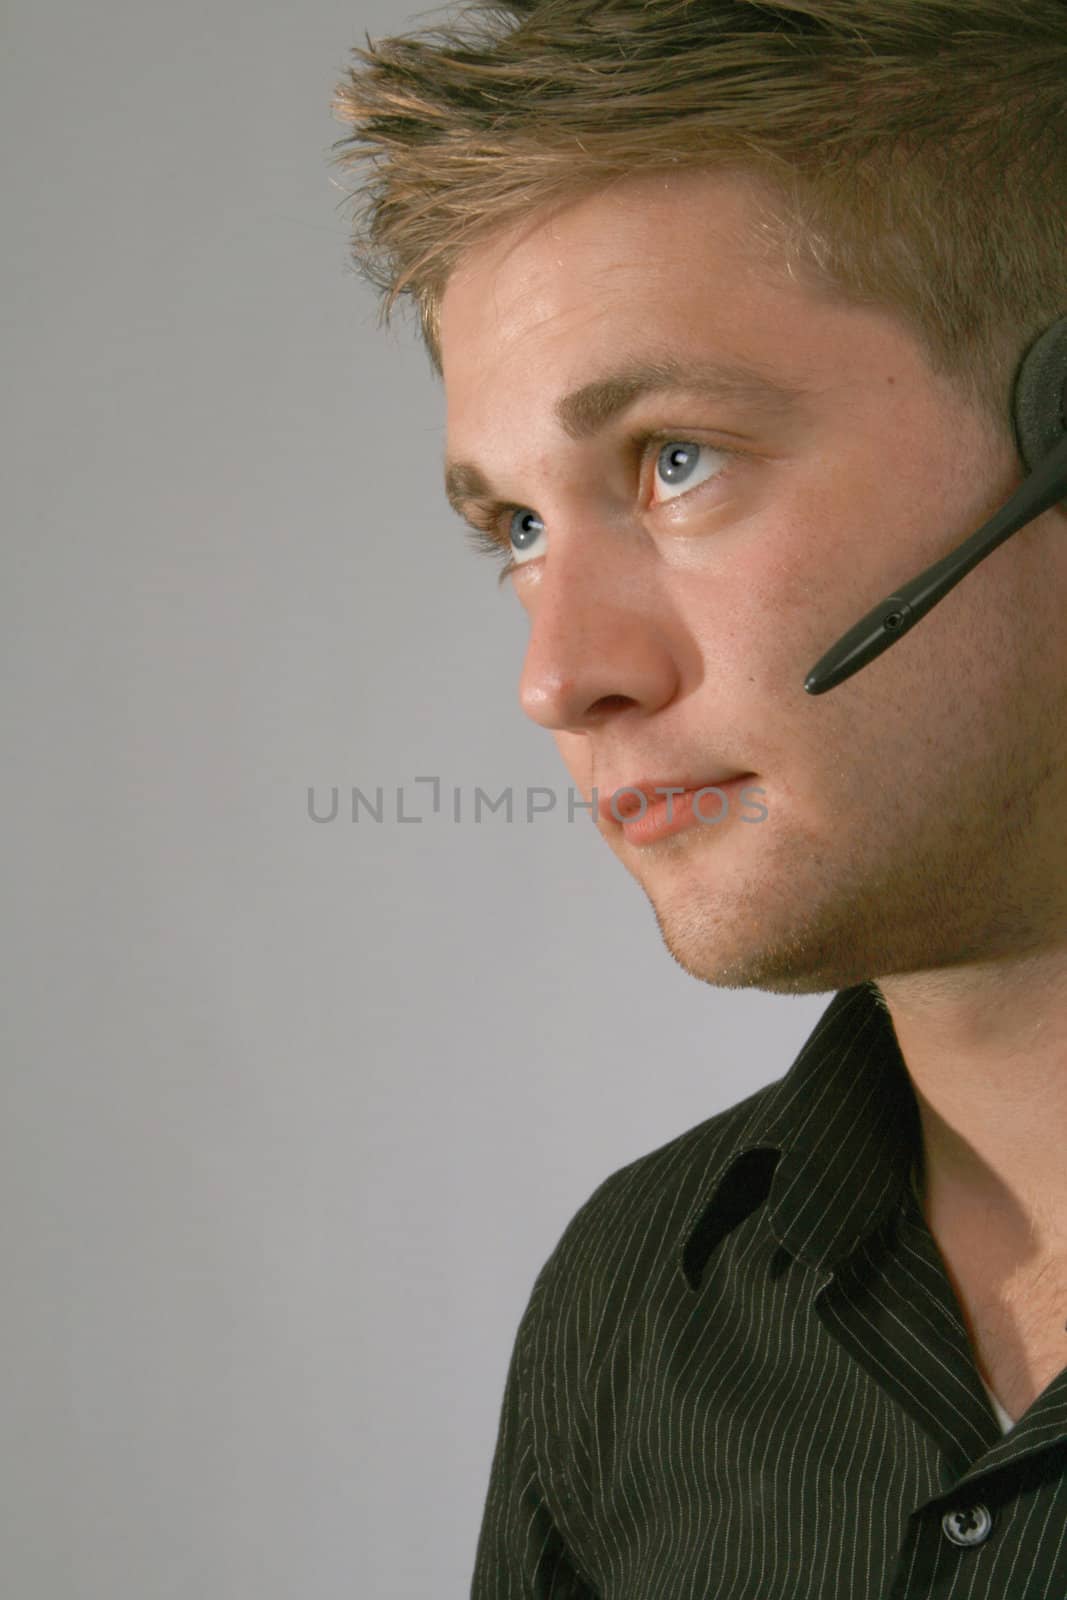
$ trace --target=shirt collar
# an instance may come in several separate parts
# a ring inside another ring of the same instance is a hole
[[[677,1247],[679,1267],[691,1289],[697,1289],[709,1255],[722,1238],[761,1202],[768,1199],[768,1224],[781,1245],[808,1266],[832,1268],[878,1228],[899,1201],[922,1141],[917,1104],[889,1015],[872,980],[836,993],[787,1074],[753,1097],[754,1109],[717,1163],[696,1207],[690,1212]]]

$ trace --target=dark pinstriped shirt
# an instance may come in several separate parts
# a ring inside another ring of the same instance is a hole
[[[578,1211],[536,1279],[512,1349],[471,1594],[480,1600],[1067,1600],[1067,1366],[1004,1434],[976,1367],[960,1308],[908,1177],[922,1146],[917,1107],[889,1016],[872,984],[837,992],[786,1076],[609,1176]]]

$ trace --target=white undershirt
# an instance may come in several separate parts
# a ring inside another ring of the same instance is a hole
[[[1006,1434],[1014,1427],[1015,1421],[1010,1417],[979,1373],[979,1375],[1001,1427],[1002,1431]]]

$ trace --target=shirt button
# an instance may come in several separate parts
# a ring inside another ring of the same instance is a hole
[[[947,1537],[955,1544],[962,1546],[972,1546],[982,1543],[988,1537],[992,1527],[992,1519],[990,1513],[985,1505],[980,1504],[965,1510],[948,1512],[942,1517],[942,1528]]]

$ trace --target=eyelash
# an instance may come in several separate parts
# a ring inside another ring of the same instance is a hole
[[[506,518],[508,522],[516,511],[532,509],[515,504],[503,503],[492,513],[479,520],[477,512],[470,517],[467,533],[469,543],[477,552],[503,563],[496,582],[500,587],[512,573],[526,564],[507,557],[511,547],[507,534],[501,532],[501,522]],[[727,458],[727,465],[710,482],[718,483],[733,470],[734,459],[743,456],[745,452],[703,440],[691,439],[678,431],[656,430],[634,435],[630,442],[639,451],[639,464],[643,466],[650,444],[662,446],[668,443],[693,444]],[[697,493],[706,486],[702,484],[688,493]],[[686,499],[684,493],[667,504]]]

